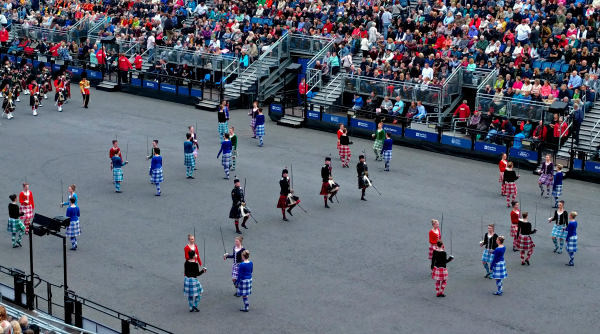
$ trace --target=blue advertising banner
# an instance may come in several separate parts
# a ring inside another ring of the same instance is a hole
[[[593,172],[600,173],[600,163],[596,162],[586,161],[585,166],[585,170],[588,171]]]
[[[372,131],[375,131],[376,127],[375,123],[373,122],[352,118],[351,121],[351,127],[355,127],[360,129]]]
[[[537,161],[538,157],[538,153],[534,151],[519,149],[512,147],[509,152],[509,155],[512,157],[525,159],[535,161]]]
[[[52,66],[52,71],[59,71],[62,65],[54,64]]]
[[[141,86],[142,84],[141,79],[137,78],[132,78],[131,81],[131,85],[137,86]]]
[[[164,83],[160,85],[160,90],[163,91],[174,93],[176,93],[176,86],[174,85],[168,84],[164,84]]]
[[[14,55],[7,55],[8,59],[12,62],[15,62],[16,59]]]
[[[393,135],[397,136],[401,136],[402,134],[402,128],[400,127],[387,125],[385,124],[383,125],[383,129],[385,132],[389,132]]]
[[[320,121],[320,112],[316,111],[309,110],[308,112],[307,110],[307,118],[310,119]]]
[[[69,66],[68,68],[67,66],[68,71],[72,72],[75,75],[81,75],[82,72],[83,74],[83,68],[73,67]]]
[[[419,131],[411,129],[405,129],[405,137],[420,139],[432,142],[437,142],[438,137],[438,133]]]
[[[274,113],[283,113],[283,109],[282,105],[278,104],[271,104],[270,107],[270,111]]]
[[[37,70],[40,63],[40,61],[36,60],[34,60],[33,63],[33,67]]]
[[[143,83],[143,87],[147,88],[158,89],[159,83],[154,81],[150,81],[144,80]]]
[[[191,89],[190,91],[190,95],[196,97],[200,97],[200,98],[204,97],[202,95],[202,91],[198,89]]]
[[[580,169],[581,171],[582,167],[582,160],[580,159],[574,159],[573,161],[573,165],[574,169]]]
[[[102,73],[99,71],[95,71],[87,70],[88,75],[88,79],[102,79]]]
[[[345,126],[347,126],[347,117],[328,114],[323,113],[322,116],[322,121],[331,123],[340,124],[340,123],[344,125]]]
[[[188,88],[186,87],[179,87],[178,94],[185,95],[190,95],[190,92]]]
[[[20,57],[16,57],[16,63],[19,64],[21,63],[22,58]]]
[[[463,148],[466,149],[471,149],[471,140],[464,138],[460,138],[446,135],[442,135],[441,143],[443,144],[450,145]]]
[[[479,141],[475,141],[475,150],[480,151],[491,153],[496,153],[498,154],[502,153],[506,153],[506,146],[493,144],[489,144],[484,142]]]

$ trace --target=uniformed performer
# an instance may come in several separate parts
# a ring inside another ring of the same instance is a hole
[[[293,195],[293,190],[290,186],[290,180],[288,176],[288,172],[287,168],[282,170],[282,176],[279,182],[280,188],[280,194],[279,199],[277,204],[277,208],[280,208],[283,216],[283,221],[289,221],[286,217],[286,207],[288,212],[292,217],[293,215],[291,211],[300,201],[298,197]]]
[[[150,170],[151,168],[151,183],[154,183],[156,186],[157,192],[154,196],[161,196],[161,188],[160,183],[164,182],[163,170],[162,165],[162,158],[160,154],[160,148],[156,147],[153,150],[154,155],[152,158],[151,165]]]
[[[153,140],[152,145],[153,146],[150,151],[150,155],[146,157],[146,159],[147,161],[152,159],[154,157],[155,153],[155,149],[158,148],[158,140]],[[149,175],[152,176],[152,167],[150,164],[149,169]],[[153,182],[150,183],[153,184]]]
[[[440,225],[438,220],[432,218],[431,222],[432,228],[429,232],[428,237],[429,235],[429,260],[431,260],[433,255],[433,251],[437,248],[437,241],[441,239],[441,232],[439,228]]]
[[[246,223],[249,217],[249,212],[247,208],[245,208],[245,203],[244,192],[240,185],[240,180],[235,177],[234,182],[235,187],[233,189],[231,193],[232,201],[232,206],[230,210],[229,217],[230,219],[234,219],[236,231],[236,233],[241,234],[239,227],[239,218],[244,217],[242,224],[243,228],[247,229]]]
[[[25,226],[25,234],[29,234],[29,228],[32,218],[33,220],[35,205],[33,195],[31,191],[29,190],[29,186],[27,182],[22,184],[23,190],[19,195],[20,208],[20,212],[24,213],[23,218],[23,222]]]
[[[360,155],[359,158],[359,162],[357,165],[358,189],[361,189],[361,200],[366,201],[367,201],[365,197],[366,190],[370,185],[370,181],[368,177],[368,167],[365,161],[364,155]]]
[[[188,126],[189,132],[191,135],[191,140],[193,144],[194,148],[193,155],[194,153],[194,158],[197,158],[198,154],[199,146],[197,139],[197,136],[195,132],[195,128],[192,126]],[[194,167],[194,171],[198,169]]]
[[[389,171],[389,167],[392,157],[393,141],[391,137],[391,133],[387,131],[386,136],[386,138],[383,144],[383,146],[381,150],[381,154],[385,163],[385,166],[384,171]]]
[[[75,205],[75,197],[71,197],[69,200],[70,204],[66,211],[66,216],[70,218],[70,224],[67,228],[65,235],[69,237],[72,245],[71,250],[76,251],[78,246],[77,238],[81,233],[79,218],[80,216],[80,211],[79,207]]]
[[[519,203],[516,201],[511,202],[513,210],[512,208],[510,215],[511,222],[510,237],[513,237],[513,251],[516,252],[518,251],[519,244],[517,232],[518,232],[518,224],[521,217],[520,209],[519,207]]]
[[[231,142],[229,139],[229,133],[225,133],[224,138],[221,143],[221,147],[219,152],[218,153],[217,157],[218,159],[222,152],[222,165],[224,169],[225,173],[225,175],[224,179],[229,179],[229,176],[230,172],[229,168],[231,164],[232,146]]]
[[[383,129],[383,121],[379,120],[377,124],[377,130],[375,134],[372,134],[372,137],[376,139],[375,140],[373,148],[374,154],[375,152],[376,161],[381,161],[382,159],[381,154],[381,150],[383,146],[383,143],[385,139],[385,132]]]
[[[577,228],[578,224],[576,220],[577,212],[573,211],[569,214],[569,223],[567,227],[567,234],[566,239],[567,243],[566,246],[566,250],[569,254],[570,260],[566,265],[570,266],[574,266],[574,256],[577,251],[577,243],[578,239],[577,234]]]
[[[518,192],[517,188],[516,181],[521,175],[517,175],[513,168],[514,165],[512,161],[508,162],[506,170],[504,172],[503,182],[505,183],[505,189],[506,195],[507,207],[510,207],[511,199],[512,195],[512,201],[516,200]]]
[[[254,101],[253,104],[253,108],[249,111],[248,116],[250,116],[250,125],[252,129],[253,133],[253,137],[251,137],[255,139],[257,138],[256,133],[256,117],[258,114],[259,107],[258,106],[258,101]]]
[[[186,135],[186,140],[184,143],[184,165],[186,166],[187,176],[188,179],[194,179],[193,174],[194,168],[196,163],[196,159],[194,155],[194,146],[192,140],[192,136],[189,132]]]
[[[3,106],[4,114],[6,114],[8,120],[14,118],[13,113],[15,111],[16,107],[14,101],[13,102],[12,92],[9,92],[7,97],[6,98],[3,102]]]
[[[503,183],[504,171],[506,170],[507,164],[507,155],[506,153],[502,153],[500,162],[499,163],[499,182],[501,186],[501,194],[502,196],[506,196],[506,189],[505,191],[506,186],[504,182]]]
[[[117,149],[111,160],[112,160],[113,180],[115,187],[117,193],[122,193],[121,188],[121,183],[123,180],[123,176],[122,167],[124,166],[128,163],[127,161],[123,162],[121,155],[120,149]]]
[[[243,236],[239,236],[235,238],[235,243],[232,254],[226,253],[224,254],[223,259],[225,260],[229,258],[233,259],[231,275],[233,284],[237,289],[238,267],[242,260],[242,252],[246,250],[243,246]],[[239,297],[236,290],[233,296]]]
[[[553,208],[558,208],[559,199],[562,194],[563,184],[563,173],[562,171],[563,167],[560,163],[556,165],[556,170],[557,170],[554,176],[553,184],[553,188],[552,195],[555,201]]]
[[[249,259],[250,253],[247,249],[242,252],[242,260],[243,262],[239,264],[237,279],[236,283],[237,289],[237,295],[243,297],[244,307],[239,310],[245,312],[249,312],[249,306],[248,297],[252,292],[252,283],[253,263]]]
[[[17,196],[16,194],[13,194],[8,197],[12,201],[8,205],[8,210],[9,216],[7,230],[12,236],[12,242],[13,248],[22,247],[21,242],[21,238],[25,231],[25,226],[21,220],[24,215],[24,212],[20,211],[19,207],[16,202]]]
[[[79,83],[80,91],[82,95],[84,108],[88,108],[89,101],[90,97],[90,83],[87,79],[87,72],[84,71],[81,75],[82,80]]]
[[[229,130],[229,138],[231,142],[232,147],[231,160],[231,171],[235,171],[237,158],[238,157],[237,148],[238,138],[236,134],[234,132],[234,127],[230,127]]]
[[[436,289],[437,297],[445,297],[444,292],[446,285],[448,277],[448,273],[446,265],[453,260],[453,256],[451,254],[448,258],[444,248],[443,240],[439,239],[436,244],[437,246],[433,253],[431,261],[432,279],[436,280]]]
[[[551,223],[553,220],[555,223],[552,230],[551,235],[552,240],[555,246],[554,252],[560,254],[561,254],[567,234],[566,229],[568,225],[568,215],[564,207],[564,202],[562,199],[558,204],[558,208],[559,209],[555,210],[554,216],[549,218],[548,222]]]
[[[196,259],[196,253],[191,249],[186,256],[187,259],[184,265],[184,294],[188,299],[188,304],[191,312],[199,312],[198,305],[201,298],[201,294],[203,293],[203,289],[197,277],[207,272],[205,268],[200,269],[200,265]]]
[[[540,176],[538,182],[539,187],[541,192],[541,196],[544,196],[544,184],[546,187],[546,194],[545,198],[548,198],[550,195],[550,189],[553,184],[554,164],[552,163],[550,154],[547,154],[543,163],[540,169]]]
[[[320,194],[324,196],[324,200],[325,208],[329,208],[327,201],[328,200],[333,203],[332,198],[336,195],[339,190],[339,185],[333,181],[332,172],[331,161],[331,157],[325,157],[325,165],[321,169],[322,185],[321,189]]]
[[[339,154],[341,158],[342,166],[342,168],[349,168],[349,163],[351,156],[351,150],[349,144],[349,138],[347,135],[347,129],[344,128],[342,131],[342,135],[339,138],[338,144],[339,146]]]
[[[340,151],[340,139],[343,133],[343,129],[345,128],[343,124],[341,122],[339,125],[339,129],[337,131],[337,150]],[[341,154],[340,156],[340,160],[342,160]]]
[[[491,265],[492,271],[492,278],[496,280],[497,291],[493,294],[499,296],[503,295],[502,280],[507,277],[506,267],[504,258],[505,250],[504,244],[505,238],[504,236],[499,236],[497,239],[497,243],[498,247],[493,251],[493,257]]]
[[[228,129],[229,111],[225,100],[224,100],[219,108],[219,110],[217,114],[218,118],[218,131],[220,136],[220,140],[223,141],[223,138],[226,133],[228,133]]]
[[[495,232],[495,226],[493,223],[488,225],[488,230],[486,234],[484,234],[483,239],[480,243],[480,247],[485,247],[482,257],[482,262],[486,272],[485,278],[491,278],[492,272],[490,265],[493,259],[493,252],[497,247],[497,243],[496,243],[498,236]]]
[[[39,86],[37,82],[38,81],[32,80],[30,84],[29,83],[30,99],[30,105],[32,109],[33,116],[37,116],[37,111],[38,107],[41,107]]]
[[[518,230],[517,232],[519,243],[520,254],[522,262],[521,265],[530,265],[529,260],[533,252],[535,245],[531,237],[531,236],[537,232],[537,229],[532,229],[532,226],[530,222],[528,222],[528,212],[523,212],[520,220],[518,224]]]
[[[58,112],[62,112],[62,106],[64,103],[66,98],[65,95],[65,86],[64,81],[62,76],[58,76],[55,80],[54,82],[56,91],[55,96],[55,102],[58,108]]]

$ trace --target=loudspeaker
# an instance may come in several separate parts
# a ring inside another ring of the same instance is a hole
[[[291,73],[298,74],[300,73],[302,69],[302,65],[298,64],[290,64],[285,70],[284,75]]]
[[[104,44],[115,44],[115,37],[113,36],[109,36],[101,38],[101,43]]]
[[[551,114],[557,113],[561,116],[563,116],[567,111],[568,104],[564,102],[560,101],[556,101],[552,103],[549,110]]]

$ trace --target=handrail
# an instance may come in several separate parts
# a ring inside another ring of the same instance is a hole
[[[316,61],[322,58],[324,54],[325,54],[330,51],[330,50],[334,44],[334,40],[331,40],[320,51],[312,57],[312,58],[307,64],[307,68],[314,68]]]
[[[260,61],[267,57],[267,55],[271,53],[274,49],[283,43],[284,39],[286,39],[288,36],[288,32],[286,32],[286,33],[274,43],[272,44],[259,56],[258,61]]]
[[[591,153],[591,148],[593,143],[596,139],[600,133],[600,131],[598,131],[594,137],[590,142],[589,146],[589,150]],[[590,132],[590,136],[596,128],[600,123],[600,118],[594,125],[591,131]]]
[[[487,74],[486,75],[485,79],[483,80],[482,81],[477,88],[477,92],[478,91],[482,89],[486,87],[484,86],[487,85],[489,81],[495,81],[495,77],[496,78],[498,74],[498,70],[497,69],[493,69],[492,71]],[[492,77],[494,80],[490,80]],[[493,87],[493,83],[491,83],[492,85]]]
[[[463,122],[467,121],[468,123],[469,118],[454,118],[452,121],[453,136],[457,135],[456,134],[456,124],[459,122]]]
[[[85,16],[86,17],[83,17],[78,21],[74,24],[69,27],[69,32],[75,31],[80,26],[85,22],[89,21],[89,17]]]
[[[330,97],[335,91],[338,87],[342,85],[343,82],[344,84],[344,79],[340,80],[338,84],[333,88],[332,88],[330,93],[326,96],[326,99]],[[335,82],[335,80],[336,80],[342,76],[341,72],[340,74],[331,80],[331,83],[325,88],[328,88],[332,85],[330,84]]]
[[[43,321],[39,320],[38,317],[33,317],[29,314],[27,314],[21,311],[6,304],[0,303],[4,307],[5,307],[9,316],[12,316],[17,319],[24,315],[28,317],[29,323],[36,325],[43,329],[48,330],[54,331],[58,334],[69,334],[68,332],[61,329],[53,325]],[[41,312],[37,312],[40,314],[40,318],[46,318],[46,316],[42,316]],[[82,329],[81,330],[82,332],[90,333]],[[49,318],[44,320],[50,320]],[[77,328],[78,331],[81,329]]]

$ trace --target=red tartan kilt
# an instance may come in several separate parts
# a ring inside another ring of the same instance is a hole
[[[510,235],[510,237],[517,237],[518,227],[518,225],[516,224],[511,224]]]
[[[448,273],[447,268],[442,268],[434,267],[434,269],[432,271],[432,279],[437,281],[441,281],[449,279],[448,278]]]
[[[337,149],[339,152],[340,149],[340,145],[341,147],[339,140],[337,143]]]
[[[503,172],[500,172],[499,175],[499,183],[503,183]]]
[[[507,196],[512,195],[517,196],[517,187],[516,183],[512,182],[514,183],[505,183],[505,193]]]
[[[437,247],[438,246],[434,244],[430,244],[429,247],[429,260],[433,259],[432,258],[433,252]]]
[[[351,157],[351,151],[349,146],[347,145],[341,145],[339,149],[339,155],[343,157]]]
[[[277,205],[277,208],[282,208],[284,209],[288,207],[287,202],[287,196],[283,195],[280,195]]]
[[[320,193],[320,195],[326,195],[330,194],[328,192],[328,182],[324,182],[323,184],[322,182],[322,187]]]
[[[533,249],[535,246],[531,237],[532,236],[526,235],[528,236],[522,235],[520,235],[519,238],[519,249],[525,251],[533,250]]]

